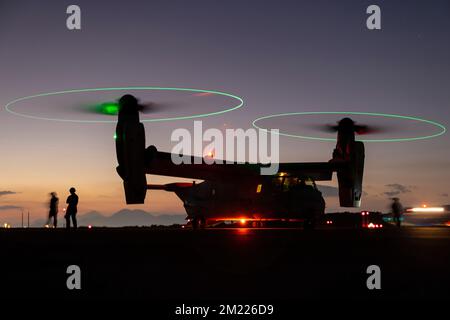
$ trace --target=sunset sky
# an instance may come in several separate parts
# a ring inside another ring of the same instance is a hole
[[[54,122],[17,117],[3,110],[4,105],[16,98],[46,92],[84,88],[134,86],[160,86],[194,88],[228,92],[242,97],[246,103],[242,109],[203,120],[204,128],[250,128],[254,118],[281,112],[320,111],[350,111],[381,112],[415,116],[450,125],[450,3],[446,1],[244,1],[97,1],[0,1],[0,215],[0,222],[19,223],[21,207],[30,211],[34,219],[47,215],[48,192],[56,191],[64,203],[70,187],[75,186],[80,197],[80,214],[95,210],[108,215],[126,207],[121,182],[115,171],[114,124],[89,124]],[[363,209],[385,210],[392,195],[397,195],[407,207],[426,203],[439,205],[450,203],[450,142],[447,134],[434,139],[401,143],[367,143]],[[281,161],[329,161],[334,146],[333,142],[316,142],[280,137]],[[53,109],[70,117],[78,117],[72,107],[80,102],[110,99],[110,94],[69,95],[63,103],[59,100],[32,101],[16,108],[36,115]],[[147,144],[155,144],[159,150],[171,151],[170,133],[177,128],[193,128],[191,119],[171,122],[146,124]],[[145,205],[131,206],[157,214],[185,212],[176,195],[160,191],[150,191]],[[82,30],[70,32],[66,27],[66,7],[71,4],[80,5],[82,14]],[[366,28],[366,8],[376,2],[382,9],[382,30],[371,31]],[[223,107],[211,99],[211,103],[190,101],[184,105],[183,115]],[[339,210],[337,197],[326,198],[328,210]],[[148,178],[153,183],[164,183],[181,179],[153,177]],[[166,95],[167,101],[183,101],[190,98]],[[144,100],[154,98],[147,92],[139,96]],[[420,128],[418,133],[434,132],[432,128]],[[403,124],[390,124],[400,131]],[[336,180],[327,185],[337,186]]]

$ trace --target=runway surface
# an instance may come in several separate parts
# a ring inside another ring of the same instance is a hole
[[[2,297],[17,298],[29,298],[44,297],[78,299],[135,299],[179,301],[227,301],[231,300],[272,301],[315,299],[423,299],[450,299],[450,228],[415,228],[371,230],[341,229],[326,229],[309,232],[298,229],[221,229],[193,231],[189,230],[157,230],[142,228],[120,229],[99,229],[68,231],[61,229],[5,229],[0,231],[1,255],[0,277]],[[82,289],[70,291],[66,286],[66,268],[70,265],[78,265],[81,269]],[[381,290],[369,290],[365,284],[369,275],[365,272],[369,265],[378,265],[381,270]]]

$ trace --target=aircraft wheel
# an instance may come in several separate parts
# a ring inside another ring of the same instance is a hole
[[[200,228],[203,229],[206,227],[206,220],[202,217],[200,217]]]
[[[197,230],[199,226],[199,221],[197,217],[194,217],[192,220],[192,228],[193,230]]]
[[[204,218],[200,216],[197,216],[193,218],[192,222],[192,226],[194,230],[203,229],[204,229],[206,223]]]

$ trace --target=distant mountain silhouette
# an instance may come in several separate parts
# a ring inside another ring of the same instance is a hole
[[[155,215],[143,210],[135,210],[123,209],[109,216],[106,216],[96,211],[92,211],[82,215],[77,216],[79,226],[87,226],[89,225],[101,227],[113,227],[136,226],[166,225],[179,224],[185,223],[185,219],[186,215],[182,214],[169,214]],[[46,219],[40,219],[33,222],[31,226],[38,227],[42,227],[45,223]],[[64,220],[61,211],[58,215],[59,219],[59,224],[64,223]]]

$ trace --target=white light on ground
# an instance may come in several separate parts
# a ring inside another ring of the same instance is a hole
[[[430,212],[434,213],[443,212],[446,210],[442,207],[418,207],[414,208],[408,209],[408,211],[413,212]]]

